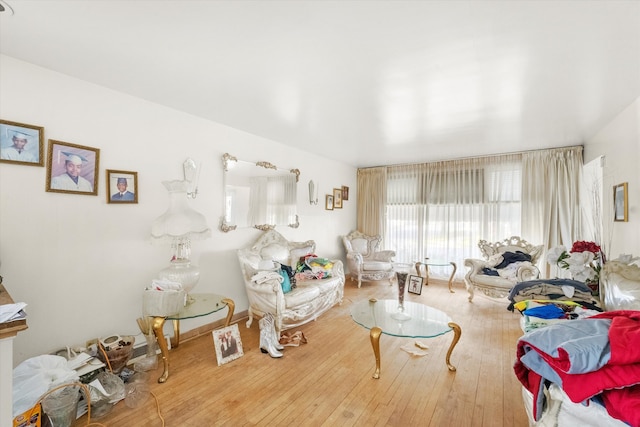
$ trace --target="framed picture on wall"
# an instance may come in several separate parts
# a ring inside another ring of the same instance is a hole
[[[342,189],[340,188],[334,188],[333,190],[334,208],[337,209],[341,209],[342,207]]]
[[[3,120],[0,120],[0,162],[11,163],[32,166],[44,166],[44,127]]]
[[[615,185],[613,189],[614,203],[614,221],[627,222],[628,220],[628,183],[626,182],[621,184]]]
[[[215,330],[212,331],[218,366],[229,362],[239,358],[239,357],[243,356],[243,348],[237,323],[224,328]]]
[[[342,200],[344,201],[349,200],[349,187],[347,186],[342,186]]]
[[[107,203],[123,204],[130,203],[138,203],[138,187],[137,172],[114,170],[106,170],[107,193]]]
[[[51,192],[68,193],[88,195],[97,195],[99,162],[100,149],[54,140],[49,140],[47,166],[46,187],[46,191]]]
[[[333,210],[334,208],[334,199],[333,195],[331,195],[327,194],[325,200],[325,209],[328,210]]]

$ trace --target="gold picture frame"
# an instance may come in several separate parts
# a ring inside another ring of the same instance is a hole
[[[46,192],[68,193],[86,195],[97,195],[98,189],[98,181],[99,161],[100,149],[49,139],[48,150],[46,184]]]
[[[340,209],[343,207],[342,198],[342,188],[334,188],[333,191],[333,199],[334,209]]]
[[[106,182],[107,190],[106,195],[107,199],[107,203],[120,204],[138,204],[138,183],[137,172],[117,170],[106,170]]]
[[[614,213],[614,221],[621,222],[628,222],[628,183],[624,182],[613,187]]]
[[[44,166],[44,127],[4,120],[0,120],[0,162],[31,166]]]
[[[343,185],[342,188],[342,200],[344,201],[348,201],[349,199],[349,187]]]
[[[327,194],[325,198],[325,209],[328,210],[333,210],[334,208],[334,199],[333,195],[331,195]]]

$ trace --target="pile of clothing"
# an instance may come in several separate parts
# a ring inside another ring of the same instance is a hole
[[[514,366],[515,373],[521,383],[533,396],[533,413],[535,420],[540,420],[546,401],[545,390],[550,383],[559,385],[573,403],[602,404],[610,416],[636,427],[640,427],[640,344],[640,311],[621,310],[601,313],[585,319],[559,323],[527,333],[517,343],[517,359]]]

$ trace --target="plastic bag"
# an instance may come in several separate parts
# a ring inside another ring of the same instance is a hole
[[[79,381],[79,376],[77,372],[67,367],[67,361],[64,357],[52,355],[41,355],[26,360],[14,368],[13,373],[13,417],[21,414],[33,407],[38,401],[48,390],[60,385]]]

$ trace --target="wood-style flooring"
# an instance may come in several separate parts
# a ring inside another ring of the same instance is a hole
[[[302,331],[309,341],[297,347],[286,347],[282,358],[276,359],[260,352],[258,321],[248,330],[243,319],[238,322],[245,356],[221,366],[217,365],[211,332],[180,343],[179,347],[170,351],[170,375],[166,383],[158,385],[157,380],[162,371],[161,363],[148,379],[153,395],[140,408],[130,409],[121,400],[106,417],[90,420],[108,426],[163,426],[207,426],[432,426],[436,427],[487,426],[524,427],[528,424],[522,401],[520,385],[513,372],[516,340],[522,333],[519,327],[519,315],[507,311],[507,300],[494,300],[478,294],[470,304],[462,282],[454,285],[455,293],[449,293],[446,283],[434,280],[422,289],[422,295],[408,294],[406,299],[430,305],[446,312],[462,329],[461,339],[450,357],[458,371],[452,373],[446,368],[445,357],[454,333],[431,339],[420,339],[430,347],[426,356],[412,356],[400,348],[406,343],[413,345],[415,339],[392,337],[383,334],[381,338],[381,378],[372,379],[375,363],[368,330],[354,323],[350,316],[350,308],[356,300],[372,298],[394,298],[394,288],[385,282],[364,283],[359,290],[355,283],[347,280],[342,306],[336,306],[315,321],[288,332]],[[86,414],[75,425],[86,426]]]

